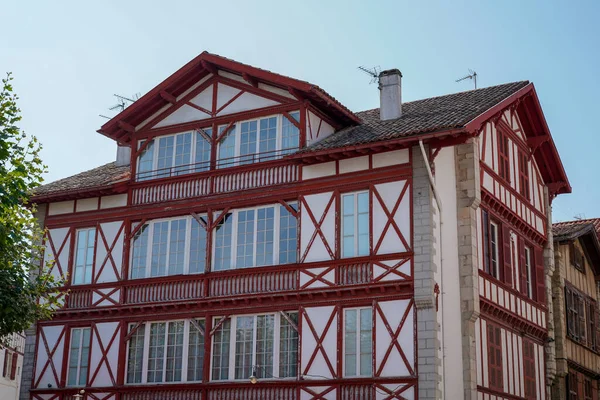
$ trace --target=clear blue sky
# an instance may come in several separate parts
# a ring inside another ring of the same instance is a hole
[[[47,182],[113,161],[116,144],[95,132],[104,121],[98,114],[113,115],[106,109],[115,103],[113,92],[128,96],[145,93],[203,50],[318,84],[354,111],[378,107],[378,90],[356,67],[360,65],[402,69],[404,101],[470,89],[472,84],[453,82],[470,68],[478,71],[480,87],[518,80],[533,80],[555,141],[573,187],[573,194],[559,196],[554,203],[554,220],[566,220],[580,214],[588,218],[600,216],[598,178],[600,167],[598,126],[600,82],[600,2],[509,1],[293,1],[146,1],[111,1],[7,2],[0,8],[2,39],[0,46],[0,72],[13,71],[24,117],[22,127],[44,143],[43,157],[49,168]]]

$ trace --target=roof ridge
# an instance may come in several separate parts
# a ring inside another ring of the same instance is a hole
[[[573,224],[588,223],[592,223],[589,221],[600,221],[600,217],[596,217],[594,218],[578,219],[566,221],[563,221],[555,222],[551,225],[568,224]]]
[[[523,80],[521,81],[516,81],[479,88],[477,89],[473,89],[456,92],[449,93],[441,95],[434,96],[403,102],[403,104],[409,104],[427,100],[438,99],[444,97],[463,94],[471,92],[477,92],[485,90],[494,89],[499,87],[523,83],[528,84],[531,82],[528,80]],[[357,114],[367,113],[372,111],[379,110],[379,107],[369,109],[355,112]]]

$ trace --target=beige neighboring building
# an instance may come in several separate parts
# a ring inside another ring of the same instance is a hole
[[[22,333],[15,333],[8,339],[6,347],[0,345],[0,400],[9,400],[18,399],[23,359],[23,354],[25,338]]]
[[[598,400],[598,380],[600,376],[600,347],[598,305],[599,294],[598,283],[600,272],[600,243],[598,237],[598,228],[600,228],[600,219],[594,219],[557,223],[553,225],[555,257],[555,268],[552,284],[552,293],[554,314],[557,369],[557,374],[552,390],[552,399],[569,399]]]

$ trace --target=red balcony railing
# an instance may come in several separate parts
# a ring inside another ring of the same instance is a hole
[[[104,299],[107,292],[118,292],[119,304],[133,305],[174,302],[213,297],[233,297],[251,294],[289,292],[301,290],[312,290],[323,287],[323,282],[332,287],[372,284],[376,284],[373,275],[373,266],[376,261],[365,257],[349,260],[339,260],[324,262],[271,266],[211,272],[203,274],[180,275],[129,280],[119,282],[70,287],[65,305],[66,309],[81,309],[95,307],[111,306],[115,304]],[[319,280],[311,278],[322,273],[323,267],[333,267],[335,274],[331,282],[325,278]],[[386,259],[397,259],[409,256],[396,254],[384,257]],[[301,285],[301,275],[305,277],[309,276],[309,282]],[[317,282],[313,289],[311,282]]]

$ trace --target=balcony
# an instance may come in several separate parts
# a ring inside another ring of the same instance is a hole
[[[205,162],[178,166],[140,173],[137,176],[137,182],[132,185],[132,204],[137,205],[148,204],[166,201],[172,201],[209,195],[272,186],[294,182],[298,181],[298,166],[292,165],[286,160],[280,159],[284,155],[280,150],[275,152],[263,153],[217,160],[216,168],[211,167],[211,162]]]
[[[201,274],[158,277],[92,285],[71,287],[64,308],[72,310],[120,306],[161,304],[211,298],[216,299],[243,297],[252,294],[292,293],[333,288],[386,284],[390,281],[412,283],[412,277],[399,269],[410,267],[409,254],[399,254],[374,259],[369,257],[313,263],[297,264],[230,270]],[[399,261],[396,268],[387,266],[390,260]]]

